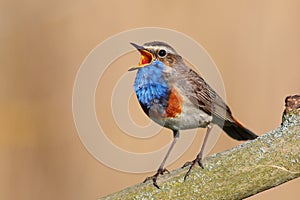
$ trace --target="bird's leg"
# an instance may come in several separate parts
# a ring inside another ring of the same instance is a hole
[[[190,166],[189,169],[186,174],[184,178],[185,181],[186,179],[189,175],[192,169],[195,165],[197,162],[201,168],[204,168],[202,162],[203,153],[209,136],[209,134],[211,131],[212,127],[209,125],[208,125],[204,140],[200,151],[196,158],[195,159],[195,160],[188,162],[187,162],[181,167],[184,168],[188,166]]]
[[[173,140],[168,150],[166,155],[165,156],[156,173],[152,176],[146,178],[143,182],[144,184],[147,181],[152,179],[153,183],[153,185],[159,189],[160,189],[158,185],[157,186],[157,181],[156,181],[158,176],[161,175],[165,174],[163,173],[165,172],[169,173],[169,171],[165,168],[164,167],[165,164],[167,159],[169,156],[171,151],[175,145],[176,142],[179,136],[179,131],[177,130],[173,130]]]

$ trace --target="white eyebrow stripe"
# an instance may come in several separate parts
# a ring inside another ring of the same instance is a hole
[[[166,50],[168,53],[176,54],[173,50],[167,47],[161,46],[142,46],[146,49],[151,49],[155,51],[162,49]]]

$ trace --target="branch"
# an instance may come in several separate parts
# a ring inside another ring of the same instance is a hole
[[[283,117],[283,121],[280,127],[253,140],[240,145],[230,150],[207,157],[203,160],[204,170],[199,167],[194,168],[186,181],[182,181],[187,169],[177,169],[168,174],[159,177],[158,182],[161,189],[154,187],[151,182],[137,184],[123,190],[99,199],[198,199],[242,199],[248,197],[296,178],[300,176],[300,96],[291,96],[286,98],[286,107]]]

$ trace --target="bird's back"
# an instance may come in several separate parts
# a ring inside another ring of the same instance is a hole
[[[182,95],[187,97],[194,105],[212,117],[212,123],[217,125],[221,128],[231,137],[238,140],[243,140],[254,139],[258,136],[248,129],[244,127],[241,123],[234,118],[230,109],[224,101],[203,78],[199,75],[193,70],[188,67],[184,64],[174,66],[178,68],[174,71],[178,72],[177,76],[180,77],[176,83],[176,86],[182,91]]]

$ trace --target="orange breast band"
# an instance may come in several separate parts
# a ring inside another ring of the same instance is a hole
[[[175,117],[182,112],[182,105],[183,101],[182,98],[175,88],[173,88],[169,96],[168,105],[166,109],[166,117]]]

